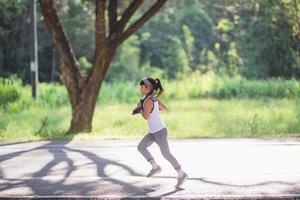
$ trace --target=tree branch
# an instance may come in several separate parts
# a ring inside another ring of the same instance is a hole
[[[110,0],[109,3],[108,13],[109,17],[109,38],[115,31],[117,19],[117,14],[118,16],[117,12],[118,0]]]
[[[121,34],[117,34],[116,38],[112,39],[111,43],[114,45],[118,45],[125,41],[125,40],[133,34],[147,22],[160,8],[164,5],[167,0],[157,0],[155,4],[146,12],[145,12],[143,16],[139,18],[139,19],[129,26],[127,30],[123,31]],[[128,22],[133,13],[130,13],[131,16],[127,17],[126,20],[126,22],[128,18]],[[120,24],[121,28],[127,24]],[[125,17],[124,20],[125,22]]]
[[[95,38],[96,42],[95,53],[94,57],[93,66],[90,70],[86,79],[87,83],[92,81],[91,78],[94,77],[95,71],[102,71],[101,67],[104,66],[100,63],[103,61],[103,55],[105,55],[106,39],[105,12],[105,8],[106,0],[97,0],[95,1],[96,5],[96,9],[95,30]]]
[[[96,16],[95,21],[95,39],[96,43],[94,59],[93,64],[93,66],[88,74],[86,81],[86,82],[90,82],[90,80],[95,70],[96,71],[99,69],[94,69],[102,66],[99,62],[103,61],[102,60],[101,57],[103,56],[105,47],[106,45],[106,37],[105,18],[105,8],[106,0],[96,0],[95,3],[96,8],[95,12]]]
[[[60,65],[65,83],[68,90],[70,94],[74,94],[80,88],[79,81],[81,77],[79,67],[76,63],[76,58],[74,54],[70,43],[69,42],[65,32],[61,23],[56,9],[53,0],[39,0],[40,5],[42,14],[43,14],[44,20],[51,38],[60,58],[61,63]]]
[[[97,47],[101,47],[104,45],[106,38],[105,20],[105,6],[106,0],[96,0],[96,11],[95,28],[96,48],[97,50]]]
[[[118,34],[124,31],[124,29],[126,25],[129,21],[136,11],[140,6],[142,4],[143,0],[134,0],[124,12],[122,15],[122,18],[117,23],[116,28],[117,34]]]

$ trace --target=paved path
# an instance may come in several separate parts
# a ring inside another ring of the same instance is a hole
[[[163,159],[156,144],[152,145],[149,149],[163,169],[156,177],[148,178],[144,176],[151,169],[149,165],[139,153],[136,148],[138,140],[105,140],[83,141],[65,141],[53,142],[49,141],[21,143],[0,143],[0,197],[30,197],[34,196],[81,197],[115,198],[128,197],[159,197],[180,199],[185,198],[238,198],[245,197],[249,198],[276,197],[286,198],[291,197],[300,197],[300,138],[281,138],[265,139],[208,139],[186,140],[170,140],[171,150],[181,163],[184,169],[190,177],[181,189],[175,189],[176,179],[176,173],[168,162]]]

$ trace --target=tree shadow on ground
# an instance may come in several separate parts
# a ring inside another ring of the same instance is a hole
[[[177,187],[179,188],[175,188],[174,190],[167,193],[166,193],[159,195],[160,197],[169,196],[170,195],[178,192],[184,190],[184,188]]]
[[[208,179],[203,177],[201,178],[195,178],[189,177],[187,181],[190,180],[200,181],[204,183],[212,184],[222,186],[239,187],[250,187],[263,186],[273,184],[280,184],[292,186],[297,185],[293,183],[290,183],[282,181],[268,181],[262,182],[255,184],[231,184],[223,182],[217,181],[208,180]],[[175,177],[167,176],[157,176],[154,178],[173,178]]]
[[[108,166],[116,166],[121,168],[127,172],[130,176],[143,176],[136,172],[128,166],[109,159],[103,158],[98,155],[88,151],[71,148],[66,145],[71,141],[64,141],[59,143],[59,145],[55,142],[50,142],[37,147],[5,154],[0,156],[0,163],[4,161],[16,158],[25,154],[26,153],[30,153],[34,151],[47,150],[53,156],[52,160],[45,165],[39,170],[29,175],[32,178],[28,179],[10,179],[6,178],[1,169],[1,179],[6,182],[0,185],[0,191],[22,187],[29,187],[34,195],[63,195],[67,190],[69,195],[94,195],[101,187],[101,191],[108,194],[112,194],[116,188],[123,193],[129,194],[131,196],[141,195],[146,196],[150,193],[156,191],[149,187],[138,187],[128,182],[122,181],[112,177],[109,177],[105,172],[105,168]],[[95,165],[97,169],[97,180],[89,181],[87,182],[83,180],[76,183],[68,183],[68,177],[78,168],[74,165],[74,161],[68,157],[67,153],[71,152],[78,153],[85,157]],[[47,177],[49,175],[53,172],[53,168],[62,162],[67,164],[66,171],[62,178],[58,180],[52,180]]]
[[[190,178],[190,180],[198,180],[203,182],[212,184],[217,185],[223,186],[238,187],[250,187],[263,186],[273,184],[280,184],[292,186],[293,185],[292,183],[288,183],[283,181],[268,181],[262,182],[255,184],[230,184],[223,182],[212,181],[205,178]]]
[[[0,142],[0,147],[6,146],[10,146],[19,144],[30,143],[29,141],[26,141],[22,142]]]

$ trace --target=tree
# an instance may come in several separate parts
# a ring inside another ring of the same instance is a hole
[[[245,29],[247,33],[244,38],[241,39],[242,46],[246,47],[241,51],[244,55],[246,62],[244,74],[249,77],[256,77],[260,78],[273,77],[283,77],[288,78],[295,77],[299,77],[300,73],[300,66],[299,68],[300,60],[300,26],[299,22],[300,16],[300,5],[299,1],[290,0],[284,1],[277,0],[271,1],[262,1],[256,0],[253,9],[249,6],[252,11],[252,19],[247,21],[243,19]]]
[[[63,80],[67,90],[72,109],[72,118],[68,133],[85,132],[90,132],[92,129],[92,119],[96,102],[102,83],[118,46],[122,43],[140,28],[163,6],[166,0],[157,0],[142,16],[132,23],[128,23],[134,14],[142,4],[144,0],[133,0],[119,18],[118,8],[118,0],[95,0],[95,42],[96,44],[93,65],[85,75],[80,72],[80,67],[74,54],[73,49],[68,39],[57,12],[54,0],[39,0],[42,14],[50,36],[55,47],[59,57]]]
[[[30,56],[30,51],[28,51],[29,41],[29,37],[25,37],[28,35],[29,28],[26,24],[26,20],[29,19],[29,14],[26,2],[20,1],[16,1],[2,0],[0,3],[0,76],[8,77],[12,73],[18,73],[22,77],[30,77],[28,72],[26,75],[26,69],[24,65]]]
[[[135,80],[140,77],[143,76],[143,72],[141,67],[140,66],[140,47],[139,49],[140,42],[137,36],[133,35],[125,42],[119,47],[110,66],[105,80],[111,81],[130,80]],[[119,72],[122,71],[122,73]]]

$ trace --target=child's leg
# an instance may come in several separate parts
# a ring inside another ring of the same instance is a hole
[[[153,137],[149,132],[140,142],[138,145],[138,149],[145,158],[152,166],[152,168],[148,174],[147,177],[153,176],[161,171],[161,169],[159,165],[158,166],[150,153],[147,149],[147,147],[151,145],[154,141]]]
[[[160,148],[161,152],[165,159],[167,159],[169,161],[176,171],[180,170],[181,172],[181,167],[176,158],[172,155],[170,151],[169,146],[167,139],[167,129],[165,128],[160,131],[156,133],[153,134],[154,138],[154,140],[158,145]]]
[[[154,141],[154,140],[151,134],[149,132],[148,134],[144,136],[144,137],[139,143],[137,147],[138,151],[144,156],[147,161],[151,164],[155,163],[155,162],[152,155],[151,154],[147,149],[147,147],[149,147]]]
[[[182,170],[180,165],[176,159],[171,153],[169,149],[169,147],[167,139],[167,129],[164,129],[159,132],[154,134],[154,138],[155,142],[159,145],[162,155],[169,161],[177,172],[178,174],[178,178],[177,182],[176,187],[180,187],[183,183],[188,177],[186,173],[183,171]]]

